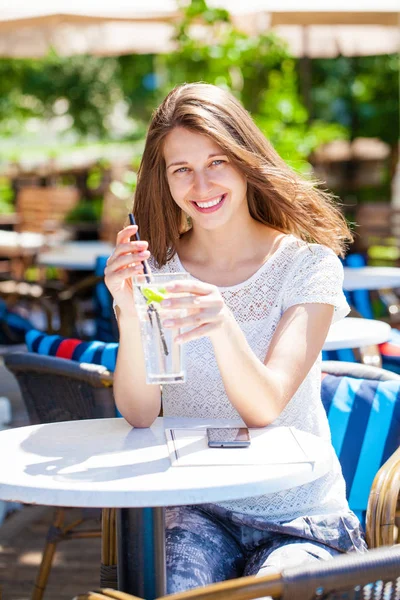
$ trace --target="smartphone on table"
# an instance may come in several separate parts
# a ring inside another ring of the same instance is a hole
[[[211,448],[242,448],[250,446],[250,435],[247,427],[233,428],[228,428],[207,428],[208,446]]]

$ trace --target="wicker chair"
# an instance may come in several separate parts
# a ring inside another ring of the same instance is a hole
[[[261,577],[246,577],[215,584],[180,593],[164,596],[157,600],[246,600],[269,597],[282,600],[366,600],[370,598],[376,600],[400,600],[400,546],[372,550],[363,555],[353,553],[336,557],[328,561],[321,561],[287,569],[282,572]],[[139,600],[128,594],[106,589],[77,596],[74,600]]]
[[[107,418],[115,416],[115,406],[113,398],[113,375],[104,366],[89,364],[80,364],[76,362],[59,358],[43,356],[26,352],[17,352],[4,355],[4,363],[17,379],[31,424],[35,424],[94,418]],[[36,579],[31,600],[41,600],[48,580],[57,543],[63,540],[90,537],[101,537],[100,526],[95,529],[80,528],[86,520],[101,517],[98,511],[83,511],[82,518],[72,523],[65,523],[66,509],[56,507],[52,524],[49,529],[41,563]],[[115,511],[111,509],[102,509],[102,561],[100,577],[100,586],[116,587],[117,578],[115,532]]]

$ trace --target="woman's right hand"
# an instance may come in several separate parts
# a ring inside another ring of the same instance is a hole
[[[142,261],[147,260],[151,254],[147,250],[148,242],[144,241],[130,241],[131,237],[137,232],[138,227],[134,224],[126,227],[117,234],[116,246],[114,251],[107,261],[107,265],[104,272],[106,285],[113,297],[116,303],[122,311],[133,312],[134,308],[132,280],[132,276],[143,273],[143,266]]]

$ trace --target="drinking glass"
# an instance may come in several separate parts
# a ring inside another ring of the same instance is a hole
[[[146,367],[146,381],[150,384],[183,383],[186,379],[184,345],[176,343],[175,339],[181,332],[180,328],[164,328],[161,321],[167,318],[182,317],[187,315],[187,309],[173,309],[161,306],[161,301],[169,295],[177,296],[178,294],[167,294],[165,284],[189,279],[189,273],[152,273],[134,276],[133,281],[135,305],[140,321],[141,335]]]

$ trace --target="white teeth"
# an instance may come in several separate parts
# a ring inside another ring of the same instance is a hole
[[[195,202],[197,206],[198,206],[201,208],[206,208],[210,207],[215,206],[221,202],[223,198],[223,194],[221,197],[213,201],[200,203],[201,202]]]

